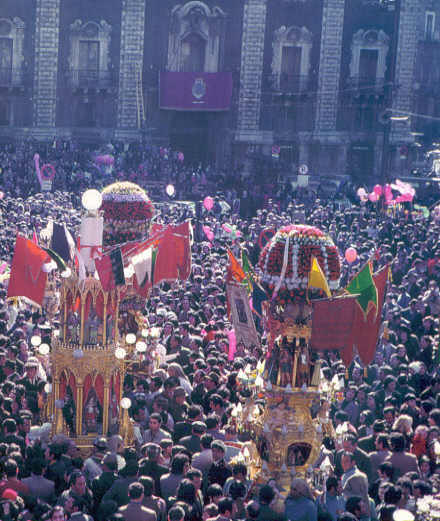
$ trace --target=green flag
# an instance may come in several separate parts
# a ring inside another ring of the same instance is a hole
[[[350,282],[346,288],[347,293],[358,295],[356,299],[363,312],[365,318],[369,310],[373,305],[377,309],[377,289],[374,283],[371,264],[369,261],[354,278]]]
[[[249,294],[252,294],[253,288],[254,279],[253,276],[253,270],[249,260],[245,251],[243,250],[242,249],[241,254],[242,268],[246,276],[244,280],[243,280],[247,285],[247,289]]]

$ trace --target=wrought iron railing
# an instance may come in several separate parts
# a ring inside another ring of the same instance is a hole
[[[67,73],[69,84],[74,87],[91,88],[107,88],[113,85],[113,75],[112,71],[107,70],[85,69],[72,69]]]

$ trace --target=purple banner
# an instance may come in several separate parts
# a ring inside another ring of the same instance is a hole
[[[193,111],[224,111],[229,110],[232,92],[232,74],[228,72],[210,73],[176,72],[160,72],[160,108],[170,110]]]

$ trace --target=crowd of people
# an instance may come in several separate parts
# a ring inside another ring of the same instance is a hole
[[[229,205],[216,204],[211,212],[196,204],[195,223],[199,225],[192,251],[192,272],[188,281],[154,287],[143,311],[151,326],[157,327],[166,358],[150,377],[129,375],[124,382],[124,395],[131,400],[130,414],[135,426],[135,444],[127,448],[119,434],[96,436],[92,453],[86,457],[68,436],[51,436],[50,426],[41,422],[44,398],[51,375],[48,357],[42,356],[29,340],[36,334],[50,342],[52,326],[44,311],[6,299],[8,279],[0,277],[0,520],[103,521],[203,521],[249,520],[266,521],[389,521],[402,509],[420,516],[420,501],[440,492],[440,385],[438,337],[438,317],[440,309],[440,257],[438,212],[419,212],[409,204],[387,211],[379,205],[361,204],[354,198],[342,208],[332,199],[319,199],[309,192],[299,200],[296,193],[279,195],[273,186],[243,212],[243,203],[254,188],[247,188],[245,175],[237,186],[233,174],[217,178],[214,169],[199,170],[193,184],[193,172],[176,157],[166,159],[161,151],[143,153],[114,150],[119,171],[142,186],[148,183],[126,165],[146,164],[149,175],[160,177],[166,167],[179,195],[190,193],[201,184],[200,197],[230,190]],[[251,483],[246,466],[232,459],[244,436],[231,419],[231,410],[245,396],[236,375],[249,364],[253,370],[265,352],[266,334],[257,320],[262,345],[248,349],[239,343],[233,362],[228,360],[228,331],[231,327],[227,313],[225,285],[228,247],[237,253],[244,248],[255,265],[259,256],[261,231],[301,220],[329,232],[339,249],[343,270],[340,287],[373,255],[376,269],[389,262],[392,274],[383,310],[383,323],[374,363],[364,369],[357,357],[347,371],[335,351],[323,354],[323,375],[330,381],[336,375],[344,380],[344,390],[331,404],[331,417],[337,436],[324,438],[317,466],[327,457],[332,468],[322,484],[294,476],[289,491],[279,491],[274,481]],[[43,233],[49,219],[66,225],[74,236],[79,232],[81,191],[111,179],[94,173],[75,182],[75,172],[84,171],[91,155],[56,143],[41,154],[48,161],[56,161],[56,179],[53,191],[41,195],[33,167],[34,148],[28,143],[21,149],[6,149],[0,155],[2,174],[0,208],[0,264],[11,262],[17,230],[29,237]],[[167,201],[158,210],[157,222],[180,222],[193,209]],[[342,256],[347,247],[357,248],[357,260],[349,266]],[[242,233],[237,239],[222,228],[226,222]],[[200,225],[208,226],[214,235],[209,241]],[[288,497],[281,502],[280,492]]]

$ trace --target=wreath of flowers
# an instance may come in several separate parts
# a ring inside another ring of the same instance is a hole
[[[288,263],[284,278],[281,283],[277,298],[281,304],[294,300],[305,300],[312,257],[316,258],[326,277],[330,288],[337,289],[339,285],[340,271],[340,264],[338,251],[331,238],[316,227],[304,225],[290,225],[281,228],[268,243],[261,252],[258,265],[262,272],[262,282],[267,290],[272,293],[280,278],[283,264],[285,244],[288,236],[289,242]],[[325,296],[324,291],[314,290],[311,296],[318,297]]]
[[[154,207],[145,190],[133,183],[124,181],[114,183],[103,189],[102,195],[103,199],[102,208],[104,216],[104,228],[103,239],[105,244],[119,244],[130,241],[139,240],[145,238],[148,233],[150,226],[150,222],[154,214]]]
[[[102,196],[103,201],[102,206],[105,219],[122,220],[129,220],[134,221],[144,219],[152,219],[154,212],[154,207],[145,190],[133,183],[124,181],[111,184],[103,189]]]

